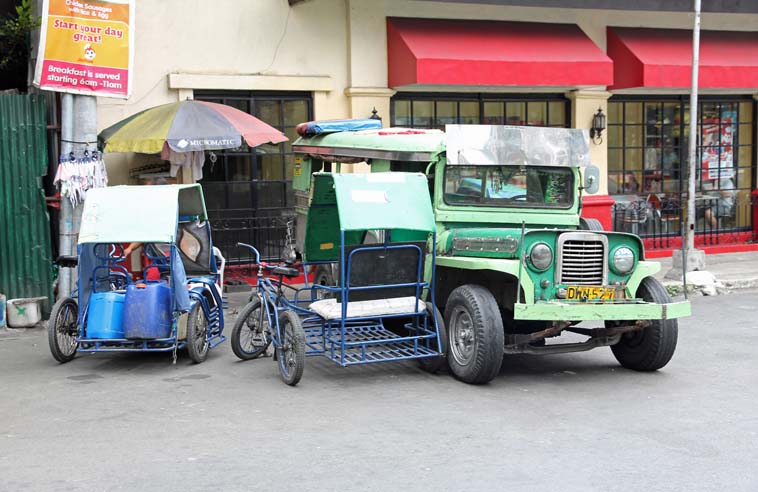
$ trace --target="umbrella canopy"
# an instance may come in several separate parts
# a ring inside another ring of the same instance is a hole
[[[102,131],[98,138],[104,152],[124,152],[161,153],[165,142],[173,151],[182,152],[227,149],[240,147],[243,139],[251,148],[266,143],[280,143],[288,140],[284,134],[262,121],[248,114],[230,106],[202,101],[187,100],[150,108],[125,119]]]

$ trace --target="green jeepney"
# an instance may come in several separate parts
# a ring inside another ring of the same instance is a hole
[[[455,376],[467,382],[482,383],[491,380],[500,370],[503,354],[523,353],[540,354],[582,351],[609,345],[621,366],[642,371],[656,370],[666,365],[673,355],[677,340],[677,318],[691,314],[689,302],[674,302],[653,275],[661,269],[659,263],[646,261],[643,243],[636,235],[604,231],[597,220],[580,218],[582,193],[597,193],[598,170],[589,163],[589,139],[586,131],[573,129],[479,125],[447,125],[445,132],[434,130],[391,129],[335,132],[300,138],[292,145],[296,155],[293,181],[299,212],[305,218],[313,172],[345,172],[344,165],[366,162],[372,172],[403,171],[424,172],[428,177],[437,228],[436,301],[444,313],[447,363]],[[336,265],[320,265],[315,272],[315,282],[334,285]],[[297,246],[302,251],[305,220],[298,220]],[[584,336],[564,342],[557,340],[565,331]],[[354,241],[368,242],[377,239],[368,234]],[[588,327],[576,325],[583,321],[596,321]],[[408,240],[399,235],[393,241]]]

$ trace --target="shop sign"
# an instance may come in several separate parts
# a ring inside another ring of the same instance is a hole
[[[35,71],[34,84],[42,89],[61,92],[119,98],[128,98],[131,93],[131,86],[134,39],[134,14],[135,0],[44,0],[41,30],[40,49]]]

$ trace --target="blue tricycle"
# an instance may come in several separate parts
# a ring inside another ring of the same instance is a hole
[[[194,363],[203,362],[212,348],[225,340],[222,293],[224,260],[219,250],[212,245],[210,228],[200,185],[140,186],[120,186],[89,190],[85,200],[76,258],[79,276],[74,297],[60,297],[53,307],[48,325],[48,341],[53,357],[62,363],[72,360],[78,352],[171,352],[175,359],[177,351],[185,348]],[[141,244],[150,263],[143,271],[142,280],[135,280],[125,266],[124,244]]]

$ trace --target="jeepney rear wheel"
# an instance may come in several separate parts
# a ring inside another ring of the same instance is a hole
[[[337,284],[333,276],[330,265],[319,265],[315,268],[313,282],[314,285],[321,285],[331,287]],[[318,289],[316,292],[316,299],[322,299],[331,298],[335,295],[322,289]]]
[[[441,347],[441,355],[436,357],[430,357],[418,359],[418,363],[421,369],[432,374],[439,372],[447,363],[446,359],[448,343],[447,331],[445,325],[444,319],[437,307],[433,306],[431,302],[426,302],[427,314],[430,318],[433,314],[437,322]],[[436,348],[436,340],[432,340],[432,346]],[[431,318],[429,323],[432,323]]]
[[[655,371],[665,366],[672,358],[676,348],[678,336],[678,322],[675,318],[666,320],[653,320],[651,325],[641,330],[624,333],[619,342],[610,348],[618,361],[623,367],[638,371]],[[637,296],[648,302],[660,304],[670,303],[671,299],[664,287],[655,278],[647,277],[642,280],[637,292]],[[617,325],[620,323],[608,321],[605,326]],[[633,324],[633,321],[621,323]]]
[[[54,304],[48,323],[48,339],[50,350],[55,360],[61,363],[65,363],[70,361],[75,357],[78,346],[76,339],[78,335],[78,306],[75,300],[69,297],[63,297]]]
[[[448,364],[454,376],[464,382],[474,384],[483,384],[492,380],[499,372],[503,358],[504,338],[503,325],[497,302],[489,290],[479,285],[467,284],[454,289],[447,300],[445,313],[448,335]]]

